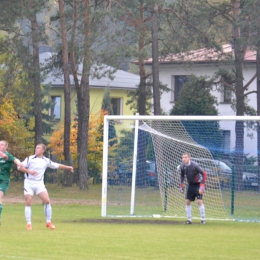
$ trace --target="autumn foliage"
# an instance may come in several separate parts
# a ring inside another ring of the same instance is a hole
[[[89,128],[88,135],[88,153],[87,157],[88,163],[89,174],[91,177],[91,172],[94,172],[94,176],[97,172],[100,173],[102,172],[102,165],[103,143],[102,139],[103,137],[103,132],[104,116],[108,114],[106,110],[102,110],[96,114],[90,114]],[[64,160],[64,156],[63,152],[64,148],[64,128],[62,122],[56,131],[54,131],[50,139],[50,143],[48,147],[51,149],[52,153],[56,155],[60,160]],[[74,163],[74,167],[77,167],[77,140],[78,124],[76,120],[74,119],[71,125],[70,149],[72,157]]]
[[[0,140],[4,140],[8,142],[9,145],[8,150],[10,152],[18,158],[23,160],[28,154],[32,152],[34,148],[33,139],[33,131],[34,125],[33,121],[25,122],[22,118],[18,119],[18,115],[14,108],[13,101],[4,96],[0,104]]]

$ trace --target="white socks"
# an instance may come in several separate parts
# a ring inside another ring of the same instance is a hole
[[[25,217],[27,224],[31,224],[31,221],[32,211],[30,206],[26,206],[25,209]]]
[[[192,209],[191,205],[186,205],[186,212],[188,220],[192,221],[191,220],[191,215]],[[203,203],[200,207],[199,205],[199,209],[201,216],[202,220],[206,219],[205,218],[205,208]]]
[[[188,220],[192,221],[191,220],[191,208],[192,210],[191,205],[186,205],[186,212]]]
[[[51,222],[52,213],[52,209],[50,204],[44,204],[44,212],[46,216],[46,223]],[[26,206],[25,209],[25,217],[27,224],[31,224],[31,220],[32,214],[31,206]]]
[[[205,218],[205,208],[203,203],[200,207],[199,205],[199,208],[202,220],[206,219]]]
[[[51,222],[52,214],[52,208],[50,204],[44,204],[44,210],[46,217],[46,223]]]

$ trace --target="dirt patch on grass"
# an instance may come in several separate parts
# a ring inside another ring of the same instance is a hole
[[[84,219],[86,218],[74,221],[72,222],[85,223],[83,222],[90,223],[102,223],[121,224],[150,224],[167,225],[182,225],[185,223],[182,221],[166,220],[150,219],[152,220],[142,219],[135,219],[137,218],[129,219]]]
[[[66,199],[50,198],[51,202],[51,204],[68,205],[68,204],[87,205],[100,205],[100,201],[90,200],[72,199]],[[6,204],[24,204],[25,202],[25,200],[23,196],[8,196],[8,195],[3,198],[3,203]],[[41,203],[41,201],[39,197],[38,196],[34,196],[33,199],[33,204]]]

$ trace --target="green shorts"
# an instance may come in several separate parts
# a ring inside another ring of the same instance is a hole
[[[5,181],[0,181],[0,191],[2,191],[5,195],[10,185],[10,183]]]

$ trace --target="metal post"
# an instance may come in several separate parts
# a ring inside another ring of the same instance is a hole
[[[130,215],[134,215],[135,198],[136,182],[136,173],[137,155],[137,150],[138,140],[138,136],[139,120],[135,120],[135,128],[134,145],[133,161],[132,174],[132,183],[131,198],[131,202]],[[139,114],[139,113],[137,113],[136,115],[138,118]]]
[[[234,213],[234,198],[235,182],[235,177],[234,179],[235,175],[234,166],[232,166],[232,176],[231,191],[231,215],[235,214]]]
[[[103,161],[102,180],[102,190],[101,215],[102,217],[106,217],[107,213],[107,179],[108,153],[108,136],[109,124],[109,120],[106,115],[104,118],[104,124],[103,143]]]

